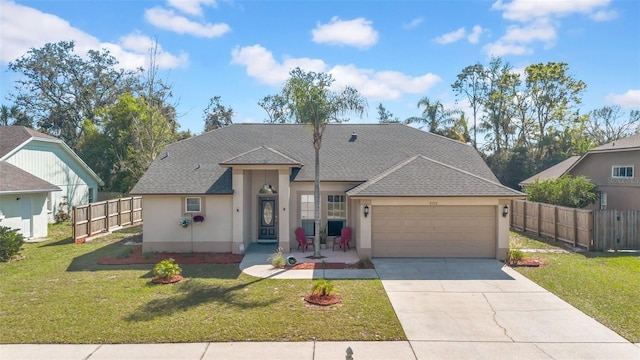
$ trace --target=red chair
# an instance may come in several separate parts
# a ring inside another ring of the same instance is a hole
[[[299,244],[298,247],[299,250],[302,246],[302,251],[303,253],[306,249],[306,248],[310,246],[315,250],[313,239],[306,236],[305,233],[304,229],[298,227],[295,231],[296,240],[297,240]]]
[[[343,248],[343,252],[344,250],[345,252],[348,247],[350,250],[349,241],[350,241],[352,236],[352,232],[351,228],[347,227],[346,227],[341,230],[341,236],[337,237],[334,238],[333,243],[333,251],[335,251],[335,246],[337,245]]]

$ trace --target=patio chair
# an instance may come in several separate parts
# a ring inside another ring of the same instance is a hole
[[[302,246],[302,252],[305,252],[306,248],[310,246],[315,250],[313,239],[314,238],[307,237],[303,228],[297,228],[295,231],[296,240],[298,241],[298,248],[299,250]]]
[[[350,250],[349,241],[350,241],[352,236],[352,232],[351,228],[347,227],[346,227],[341,230],[341,234],[339,237],[335,237],[333,241],[333,251],[335,251],[335,247],[336,245],[341,246],[344,252],[348,247]]]

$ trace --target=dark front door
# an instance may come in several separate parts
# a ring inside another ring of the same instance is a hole
[[[259,206],[260,212],[259,214],[260,218],[259,233],[258,240],[262,242],[262,241],[266,240],[269,242],[277,242],[277,213],[276,198],[260,198],[259,200],[260,208]]]

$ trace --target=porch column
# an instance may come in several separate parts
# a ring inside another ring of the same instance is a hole
[[[372,215],[375,210],[371,204],[371,200],[360,200],[358,212],[360,228],[358,232],[359,234],[359,245],[358,254],[361,259],[367,258],[371,259],[372,255]],[[364,212],[365,205],[369,207],[369,213],[367,217],[365,217]]]
[[[232,253],[236,254],[240,254],[240,245],[243,244],[244,220],[243,211],[250,211],[250,209],[244,209],[244,170],[234,168],[232,171],[233,204],[232,213],[233,211],[232,224]]]
[[[498,219],[496,224],[497,228],[496,235],[497,235],[496,258],[503,261],[506,259],[508,251],[509,245],[509,238],[510,216],[503,216],[503,210],[504,206],[508,206],[509,213],[512,211],[511,204],[510,200],[506,199],[500,199],[497,207],[497,211],[496,218]]]
[[[282,169],[278,171],[278,213],[278,231],[279,247],[281,247],[285,253],[290,253],[290,234],[291,230],[290,227],[289,214],[291,210],[290,197],[290,186],[289,182],[290,178],[290,169]]]

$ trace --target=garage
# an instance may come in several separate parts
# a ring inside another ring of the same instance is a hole
[[[496,225],[496,206],[374,206],[372,210],[372,256],[377,257],[461,257],[496,258]]]

